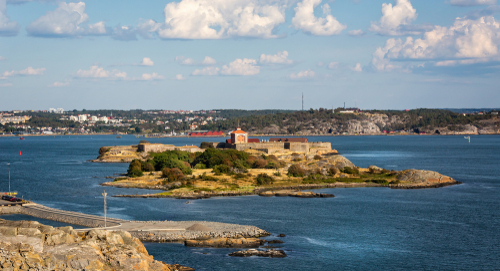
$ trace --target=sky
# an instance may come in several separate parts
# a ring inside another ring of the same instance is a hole
[[[330,108],[343,106],[370,109],[460,108],[500,107],[500,6],[497,0],[198,0],[163,1],[88,0],[79,2],[43,0],[0,0],[0,110],[88,109],[301,109],[303,92],[305,108]]]

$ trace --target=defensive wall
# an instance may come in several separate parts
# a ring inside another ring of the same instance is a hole
[[[259,143],[247,143],[229,144],[225,144],[224,148],[235,149],[241,151],[248,149],[252,149],[264,152],[267,154],[272,154],[288,152],[314,153],[324,153],[329,152],[332,150],[330,142],[311,142],[307,143],[291,142],[261,142]],[[221,144],[218,144],[217,147],[221,146]]]
[[[147,152],[145,153],[154,152],[159,153],[171,150],[175,150],[191,152],[202,152],[204,151],[196,146],[180,146],[168,145],[157,143],[142,143],[138,145],[138,151],[141,152]]]

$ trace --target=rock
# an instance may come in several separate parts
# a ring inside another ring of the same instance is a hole
[[[0,269],[5,270],[127,270],[173,270],[186,271],[194,269],[177,265],[171,265],[155,260],[150,256],[142,243],[128,232],[120,231],[114,232],[102,230],[94,230],[76,233],[72,227],[55,228],[28,221],[10,221],[0,219]]]
[[[377,172],[381,172],[383,169],[374,165],[370,165],[372,166],[369,166],[369,169]]]
[[[186,229],[186,230],[191,231],[204,231],[209,232],[214,230],[206,226],[202,225],[198,223],[197,223],[187,228]]]
[[[280,258],[287,257],[287,256],[283,250],[277,250],[271,249],[263,251],[261,250],[254,249],[250,249],[248,250],[242,251],[238,251],[230,253],[229,256],[240,257],[247,257],[256,256],[263,257],[276,258]]]
[[[275,194],[271,191],[266,191],[261,193],[260,192],[259,196],[268,197],[273,197]]]
[[[420,170],[410,169],[408,170],[402,170],[397,176],[397,180],[401,183],[389,185],[392,188],[423,188],[440,187],[448,185],[458,184],[459,183],[450,177],[441,174],[437,172],[425,170]]]
[[[189,247],[203,247],[224,248],[256,248],[264,244],[265,240],[263,240],[256,238],[245,238],[214,238],[206,240],[186,240],[185,245]]]
[[[266,242],[269,244],[279,244],[284,243],[284,241],[278,240],[270,240]]]
[[[280,234],[276,237],[286,237],[286,235],[284,234]]]

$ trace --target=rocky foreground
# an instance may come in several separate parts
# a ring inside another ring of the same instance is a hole
[[[0,219],[0,264],[1,270],[78,270],[162,270],[166,271],[173,270],[185,271],[194,269],[178,265],[172,265],[159,261],[154,260],[148,253],[141,241],[125,231],[119,231],[93,230],[81,232],[77,232],[71,227],[64,227],[56,228],[44,225],[34,221],[10,221]]]

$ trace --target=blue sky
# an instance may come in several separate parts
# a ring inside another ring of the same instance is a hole
[[[126,1],[120,0],[69,2],[45,0],[0,0],[0,110],[64,108],[68,109],[203,109],[226,108],[255,109],[300,109],[302,91],[305,97],[305,108],[330,108],[345,105],[369,109],[498,107],[500,75],[500,7],[495,0],[336,0],[332,1],[310,0],[238,0]]]

